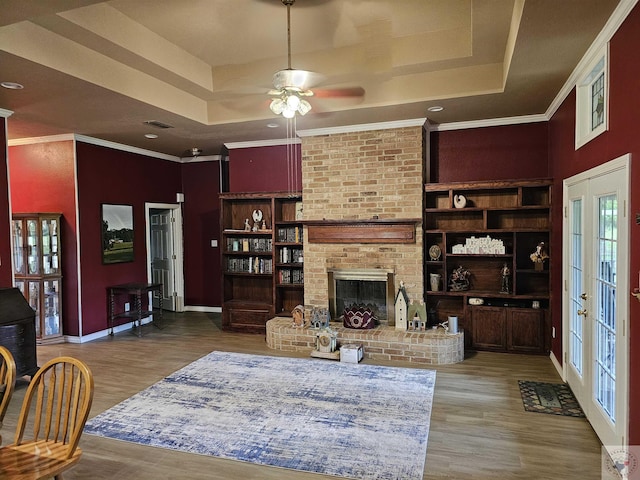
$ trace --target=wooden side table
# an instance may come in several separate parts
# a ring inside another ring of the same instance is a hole
[[[108,327],[110,330],[109,335],[113,336],[113,332],[114,325],[118,319],[125,319],[129,322],[133,323],[132,327],[136,332],[139,337],[142,336],[141,327],[141,320],[152,315],[154,311],[143,307],[143,297],[148,297],[149,292],[158,292],[159,304],[159,318],[162,322],[163,309],[162,311],[162,295],[163,283],[149,283],[133,282],[117,285],[107,287],[108,295]],[[130,311],[116,312],[115,303],[116,296],[128,294],[133,301],[133,307]],[[158,323],[154,317],[152,323],[158,328],[162,328]]]

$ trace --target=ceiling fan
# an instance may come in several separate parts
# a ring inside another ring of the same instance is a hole
[[[275,73],[273,77],[273,88],[267,93],[274,97],[270,104],[271,111],[277,115],[282,115],[286,118],[292,118],[298,113],[303,116],[310,111],[312,107],[307,98],[315,95],[323,97],[333,97],[364,96],[364,89],[360,87],[337,89],[325,89],[314,93],[311,88],[319,83],[324,77],[320,74],[305,70],[291,69],[291,34],[290,9],[296,0],[280,0],[287,8],[287,33],[288,67]]]

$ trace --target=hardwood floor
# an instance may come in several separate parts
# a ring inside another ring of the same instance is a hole
[[[517,381],[521,379],[556,382],[560,380],[548,357],[481,352],[472,354],[463,362],[455,365],[435,367],[437,378],[428,444],[424,479],[566,479],[595,480],[601,478],[601,449],[597,437],[585,419],[524,412]],[[161,330],[149,325],[143,327],[144,336],[139,338],[127,332],[84,344],[62,344],[38,346],[38,364],[58,355],[70,355],[87,361],[95,376],[95,396],[91,416],[98,414],[200,357],[214,350],[285,356],[303,356],[299,354],[269,350],[262,336],[221,332],[219,315],[199,313],[176,314],[165,312],[166,328]],[[143,446],[85,435],[80,442],[83,453],[80,463],[66,474],[64,479],[123,479],[147,480],[169,479],[315,479],[335,477],[267,467]],[[27,382],[23,379],[18,385],[5,419],[2,435],[4,443],[10,444]],[[416,368],[409,364],[392,363],[396,366]]]

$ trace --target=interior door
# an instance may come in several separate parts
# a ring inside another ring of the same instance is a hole
[[[175,221],[172,209],[152,209],[149,216],[150,222],[150,239],[151,269],[152,281],[155,283],[162,282],[163,309],[174,311],[176,310],[175,299],[175,266],[174,243],[174,232],[173,225]],[[158,307],[156,298],[153,299],[154,307]]]
[[[614,162],[565,182],[565,233],[567,254],[564,272],[566,285],[563,302],[565,309],[565,344],[567,355],[565,360],[566,378],[603,445],[610,447],[624,446],[627,439],[628,407],[628,336],[627,332],[628,312],[628,220],[626,210],[628,202],[628,168],[623,161],[624,168],[613,168],[621,162]]]

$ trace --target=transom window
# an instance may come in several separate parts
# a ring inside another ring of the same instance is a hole
[[[575,149],[579,148],[608,129],[608,66],[607,58],[608,48],[606,44],[598,53],[595,58],[585,69],[585,74],[581,76],[581,80],[576,84],[576,130]]]

